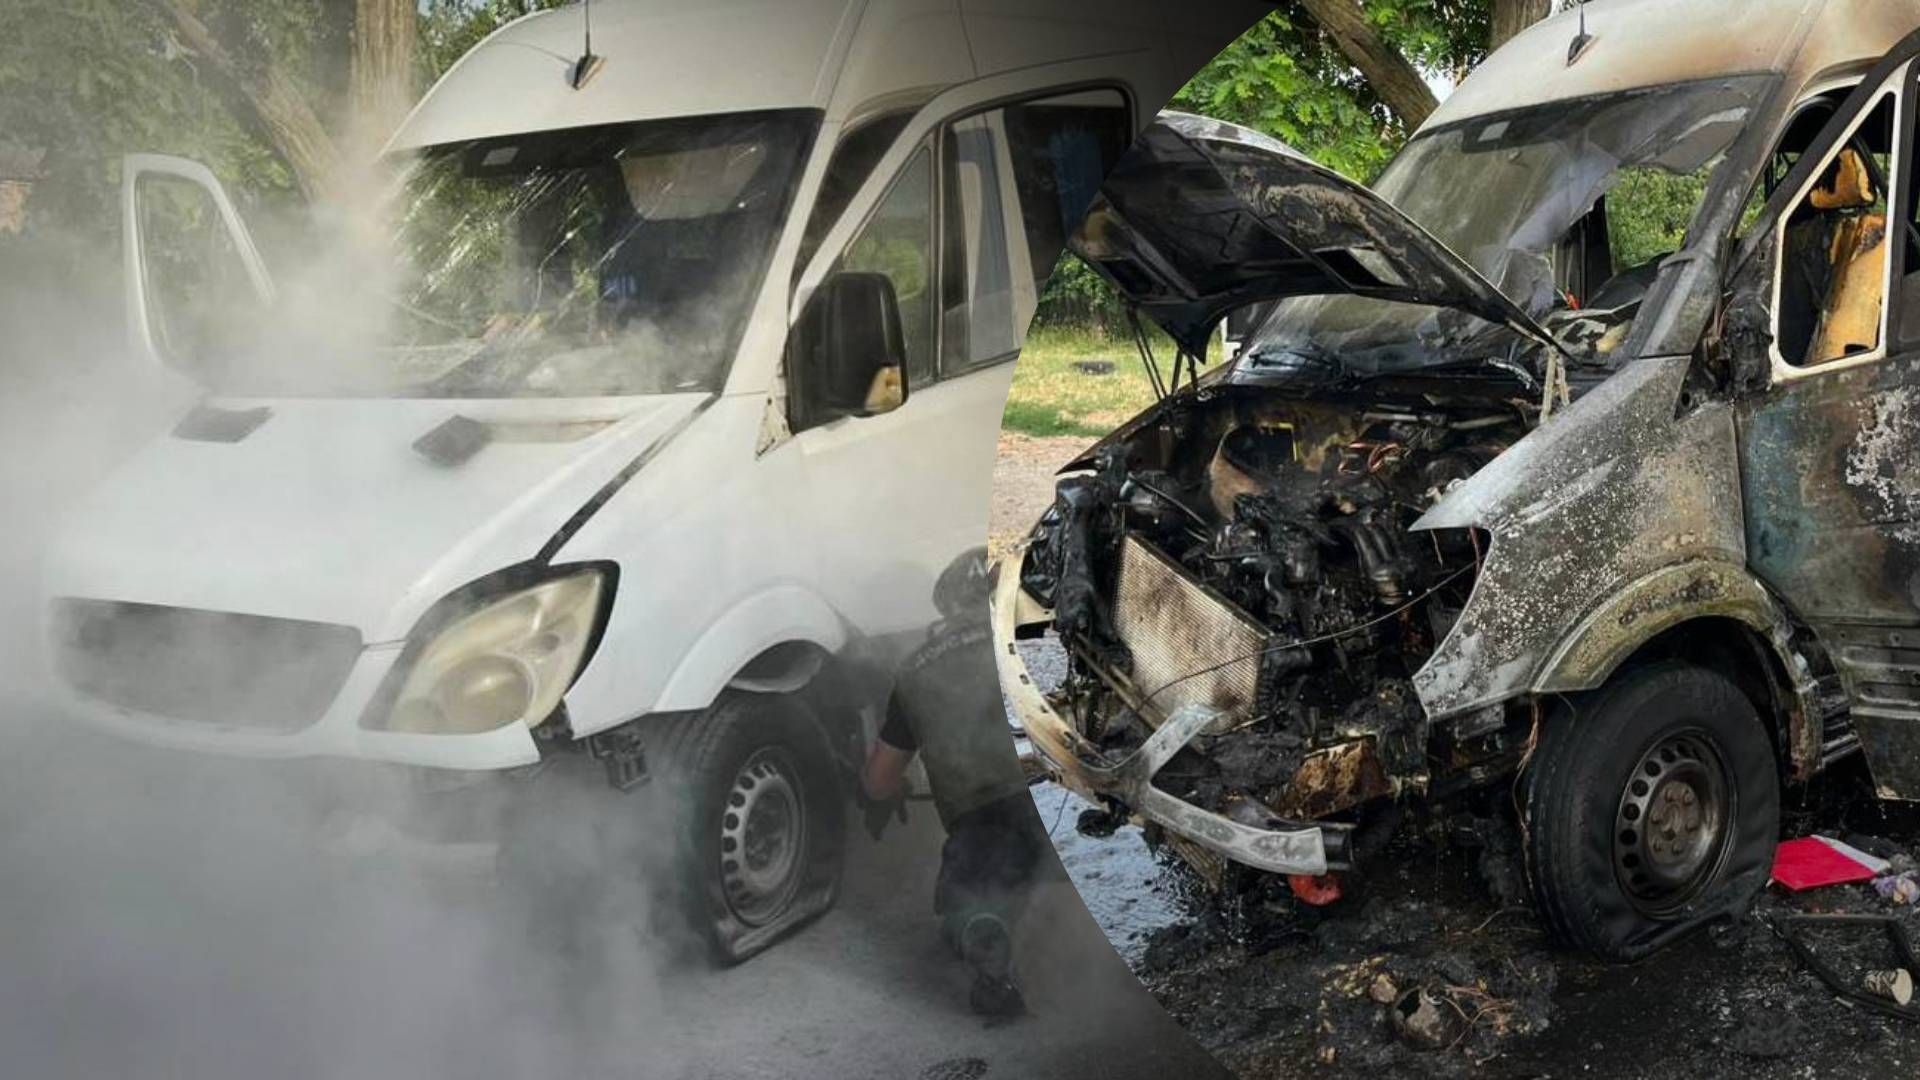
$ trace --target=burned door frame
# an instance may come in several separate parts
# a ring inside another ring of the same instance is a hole
[[[1763,251],[1770,289],[1765,364],[1764,387],[1742,396],[1736,411],[1749,566],[1813,633],[1830,664],[1815,669],[1847,703],[1846,727],[1831,717],[1819,738],[1831,755],[1858,740],[1882,798],[1920,799],[1920,522],[1920,472],[1909,464],[1920,460],[1920,336],[1901,334],[1904,302],[1902,283],[1920,233],[1910,233],[1915,185],[1916,107],[1920,105],[1920,40],[1911,36],[1880,62],[1834,115],[1770,202],[1765,231],[1748,255]],[[1886,256],[1878,346],[1864,353],[1795,365],[1786,361],[1778,345],[1786,221],[1890,93],[1895,104],[1887,200]]]

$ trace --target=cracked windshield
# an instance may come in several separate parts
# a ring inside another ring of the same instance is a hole
[[[202,381],[234,394],[467,397],[602,396],[716,391],[721,387],[778,234],[813,116],[794,112],[635,123],[516,136],[431,148],[399,163],[401,174],[382,227],[361,227],[289,283],[256,319],[209,316],[204,307],[169,320],[184,327],[169,352]]]
[[[1620,341],[1662,262],[1678,250],[1729,148],[1772,77],[1751,76],[1675,85],[1553,104],[1447,127],[1416,138],[1386,169],[1374,189],[1547,327],[1581,358],[1603,360]],[[1281,302],[1258,333],[1257,362],[1263,369],[1337,362],[1348,371],[1367,373],[1458,363],[1464,352],[1487,355],[1490,324],[1464,312],[1353,296],[1311,296]],[[1620,314],[1568,333],[1569,316],[1605,311]]]

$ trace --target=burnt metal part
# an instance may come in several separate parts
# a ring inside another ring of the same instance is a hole
[[[1021,577],[1018,564],[1001,573],[993,605],[994,649],[1003,685],[1015,715],[1035,749],[1048,760],[1064,786],[1097,804],[1116,802],[1163,829],[1235,862],[1276,873],[1316,875],[1350,866],[1351,825],[1289,822],[1276,814],[1265,814],[1258,824],[1248,824],[1186,802],[1157,788],[1151,781],[1170,760],[1219,719],[1216,711],[1192,704],[1179,709],[1140,746],[1116,763],[1071,727],[1045,699],[1028,674],[1015,645],[1014,617]]]
[[[1818,635],[1841,678],[1862,745],[1881,797],[1920,800],[1920,602],[1920,452],[1920,360],[1910,356],[1789,382],[1751,400],[1742,411],[1742,447],[1752,564]]]
[[[1471,598],[1414,683],[1430,715],[1440,720],[1518,696],[1593,689],[1640,646],[1685,621],[1712,616],[1735,619],[1769,644],[1782,669],[1793,676],[1794,707],[1816,716],[1813,679],[1792,659],[1790,617],[1748,568],[1739,454],[1732,406],[1708,402],[1687,412],[1677,409],[1691,359],[1676,357],[1635,361],[1475,473],[1414,524],[1414,530],[1486,528],[1492,538]]]
[[[1260,695],[1264,651],[1272,636],[1268,628],[1237,610],[1200,583],[1182,573],[1176,563],[1137,536],[1128,536],[1122,543],[1113,617],[1116,631],[1132,657],[1131,683],[1147,700],[1144,705],[1157,715],[1167,715],[1188,704],[1202,704],[1214,709],[1226,726],[1253,709]],[[1253,662],[1221,665],[1217,661],[1245,656]]]
[[[1308,754],[1273,805],[1274,812],[1285,817],[1303,820],[1316,820],[1393,793],[1396,786],[1388,776],[1371,739],[1360,739]]]
[[[1077,254],[1107,276],[1189,354],[1204,356],[1212,330],[1228,312],[1245,304],[1288,296],[1348,293],[1402,302],[1459,308],[1513,329],[1535,343],[1554,348],[1552,336],[1462,259],[1377,195],[1258,132],[1203,117],[1164,111],[1109,174],[1072,246]]]
[[[1737,812],[1729,772],[1713,739],[1703,732],[1681,732],[1650,746],[1632,768],[1616,814],[1613,854],[1616,874],[1627,896],[1641,911],[1660,917],[1686,908],[1715,880],[1731,843],[1731,821]]]

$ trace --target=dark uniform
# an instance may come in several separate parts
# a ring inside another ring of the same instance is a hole
[[[938,814],[947,833],[934,902],[948,940],[958,945],[962,929],[975,914],[992,914],[1012,925],[1039,863],[1045,835],[1016,755],[999,690],[984,602],[934,625],[928,640],[902,665],[880,736],[886,744],[921,755]]]

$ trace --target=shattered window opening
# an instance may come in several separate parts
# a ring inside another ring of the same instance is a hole
[[[1776,342],[1781,360],[1797,368],[1870,357],[1883,351],[1887,283],[1891,274],[1888,238],[1890,187],[1896,181],[1893,155],[1897,98],[1892,88],[1885,90],[1846,139],[1829,157],[1812,187],[1803,193],[1781,223]]]
[[[1376,182],[1373,190],[1445,244],[1535,318],[1603,304],[1632,313],[1663,258],[1684,246],[1706,190],[1718,179],[1728,150],[1775,77],[1758,74],[1643,89],[1532,108],[1431,131],[1410,142]],[[1494,325],[1456,310],[1350,296],[1309,296],[1281,302],[1256,335],[1255,358],[1287,365],[1335,363],[1345,371],[1369,375],[1447,365],[1508,351],[1487,341]],[[1571,341],[1596,356],[1598,342]],[[1602,335],[1617,344],[1624,333]]]

